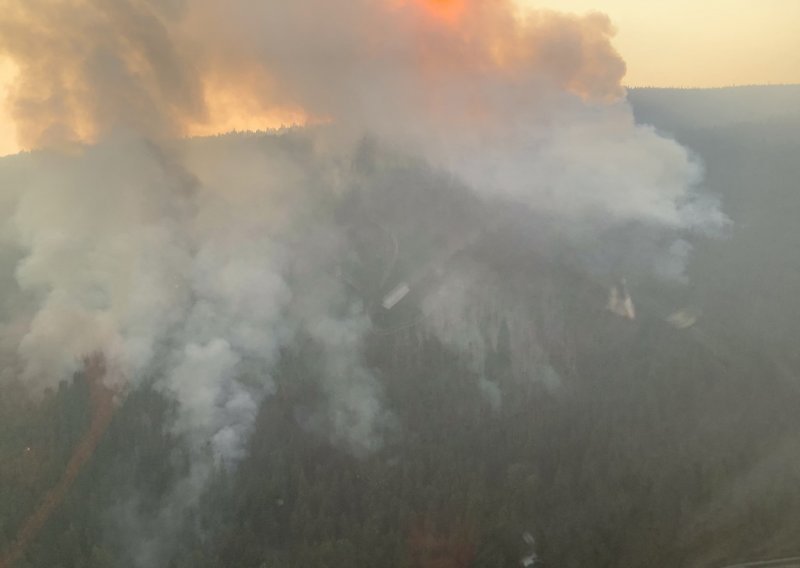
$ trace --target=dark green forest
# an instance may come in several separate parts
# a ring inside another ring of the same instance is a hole
[[[235,468],[221,467],[167,549],[170,568],[512,567],[535,555],[535,565],[555,568],[721,566],[738,561],[800,554],[800,353],[795,346],[800,333],[800,234],[795,227],[800,207],[800,123],[771,117],[694,126],[673,119],[693,93],[661,93],[658,99],[636,90],[630,94],[638,119],[674,135],[704,159],[708,190],[717,193],[735,225],[727,239],[696,241],[687,286],[666,286],[643,278],[629,282],[638,317],[632,322],[606,310],[609,277],[584,270],[567,256],[524,250],[515,236],[493,230],[458,255],[457,262],[479,262],[501,275],[499,287],[535,332],[537,372],[523,377],[514,369],[511,321],[503,321],[480,368],[418,324],[425,316],[414,294],[368,336],[365,359],[382,382],[389,416],[379,450],[362,455],[335,444],[303,419],[324,403],[316,344],[311,338],[284,349],[274,373],[275,393],[263,400],[245,459]],[[93,456],[16,568],[98,568],[135,566],[139,535],[120,521],[132,508],[140,518],[154,515],[188,466],[181,439],[169,431],[176,409],[161,395],[146,385],[125,395]],[[25,518],[60,477],[74,447],[90,424],[89,385],[82,374],[36,401],[11,381],[0,388],[0,551],[8,549]],[[410,174],[408,163],[380,164],[366,149],[361,166],[369,183],[390,185],[395,177],[409,182],[428,203],[428,216],[399,236],[409,256],[398,258],[397,272],[425,255],[448,218],[471,219],[473,203],[451,203],[447,189],[425,198],[426,187],[451,183],[429,173]],[[389,227],[405,218],[400,204],[350,202],[343,211],[368,211]],[[363,258],[383,258],[385,247],[366,224],[353,236]],[[350,269],[352,292],[374,303],[369,262],[362,262],[363,274]],[[696,324],[682,330],[668,322],[669,314],[688,305],[699,315]],[[496,406],[480,385],[489,382],[504,394]],[[384,218],[385,205],[397,218]]]

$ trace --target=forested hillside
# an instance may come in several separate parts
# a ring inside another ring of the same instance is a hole
[[[489,222],[479,198],[455,190],[458,182],[414,162],[385,154],[366,143],[353,167],[367,192],[354,188],[341,203],[324,204],[348,233],[353,254],[341,259],[334,277],[368,310],[372,323],[363,358],[384,386],[380,444],[368,452],[332,442],[321,407],[330,396],[316,379],[325,360],[314,337],[302,338],[280,352],[273,393],[264,399],[243,460],[236,468],[219,467],[199,504],[177,519],[179,535],[158,551],[170,567],[497,567],[501,566],[596,567],[720,566],[743,559],[800,554],[796,536],[800,530],[800,355],[795,346],[800,328],[800,235],[795,226],[800,210],[800,129],[797,122],[775,118],[692,126],[675,118],[683,93],[631,93],[638,120],[672,133],[704,160],[709,189],[719,194],[733,224],[726,240],[696,239],[687,284],[657,282],[629,267],[599,271],[566,243],[553,248],[537,242],[548,219],[529,219],[502,203],[492,209]],[[152,555],[159,524],[140,521],[155,517],[190,466],[182,438],[170,429],[175,407],[147,384],[123,395],[101,443],[70,491],[16,567],[92,568],[136,566]],[[0,385],[0,554],[11,546],[21,524],[60,477],[73,449],[90,424],[90,387],[80,372],[71,383],[33,399],[11,379]],[[625,278],[637,310],[634,320],[608,310],[609,288]],[[392,310],[380,305],[388,291],[405,281],[411,290]],[[223,141],[210,139],[188,142],[210,147]],[[236,144],[275,144],[242,137]],[[689,324],[673,317],[676,313],[692,314]],[[453,308],[447,301],[463,295],[465,302]],[[746,104],[762,104],[755,92]]]

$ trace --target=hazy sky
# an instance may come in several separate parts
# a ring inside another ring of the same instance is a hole
[[[599,11],[608,14],[618,29],[615,44],[629,66],[625,84],[632,86],[708,87],[751,84],[800,83],[800,0],[517,0],[522,4],[575,12]]]
[[[13,69],[7,61],[0,60],[0,97],[3,97],[0,101],[0,156],[16,152],[17,148],[15,139],[13,126],[7,112],[4,107],[5,94],[9,86],[12,75]]]
[[[615,45],[626,61],[629,69],[624,83],[633,86],[661,86],[706,87],[749,84],[800,83],[800,0],[518,0],[521,4],[581,13],[599,11],[608,14],[618,29]],[[12,125],[5,111],[0,109],[0,156],[17,151]],[[0,60],[0,97],[5,98],[4,94],[13,80],[13,67]]]

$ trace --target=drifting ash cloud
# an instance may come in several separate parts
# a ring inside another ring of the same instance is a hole
[[[363,361],[363,344],[373,322],[366,301],[353,295],[339,272],[353,250],[333,211],[355,187],[367,191],[353,166],[359,141],[370,135],[398,155],[411,156],[456,179],[487,204],[503,201],[546,221],[545,238],[597,251],[597,242],[611,234],[615,253],[670,279],[682,279],[691,236],[715,234],[728,222],[713,199],[699,192],[703,170],[684,147],[635,122],[620,82],[626,67],[611,45],[613,27],[603,15],[572,16],[545,11],[525,12],[507,0],[307,0],[303,2],[108,0],[3,0],[0,21],[0,53],[13,59],[20,77],[8,101],[23,146],[37,151],[0,160],[0,215],[5,298],[0,335],[4,380],[20,380],[36,391],[73,376],[87,355],[100,352],[127,389],[150,383],[178,403],[174,430],[191,446],[195,467],[169,507],[191,507],[214,468],[240,461],[261,400],[275,389],[271,374],[282,349],[304,336],[320,345],[328,430],[334,441],[359,454],[379,448],[386,415],[380,382]],[[211,145],[177,141],[182,137],[230,128],[264,128],[291,123],[308,127],[268,139],[230,138]],[[638,252],[616,237],[635,227]],[[448,313],[450,322],[473,321]],[[391,189],[402,196],[403,182]]]

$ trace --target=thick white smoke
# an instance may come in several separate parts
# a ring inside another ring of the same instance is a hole
[[[135,139],[113,139],[70,157],[38,152],[6,159],[0,169],[6,202],[4,244],[13,251],[3,269],[16,276],[4,292],[22,307],[3,315],[4,379],[24,382],[36,392],[69,379],[80,368],[84,354],[103,353],[113,371],[108,377],[123,377],[125,382],[111,386],[125,390],[149,383],[178,404],[173,431],[187,446],[192,462],[189,476],[175,488],[157,522],[162,537],[177,527],[187,509],[195,505],[207,480],[220,467],[232,467],[245,456],[247,441],[262,399],[274,390],[271,374],[281,350],[301,334],[320,343],[323,354],[322,390],[329,400],[327,416],[333,441],[360,455],[380,446],[379,425],[384,416],[380,386],[362,360],[362,340],[370,323],[362,308],[337,292],[343,285],[331,277],[342,245],[338,230],[326,219],[314,220],[322,194],[335,192],[325,184],[333,172],[322,172],[324,160],[286,151],[277,140],[224,157],[224,164],[208,165],[202,143],[188,147],[179,167],[176,154]],[[162,540],[158,537],[149,545],[157,555]],[[325,237],[326,250],[314,248]],[[196,164],[194,175],[185,168]]]
[[[351,298],[336,270],[348,244],[326,208],[356,183],[351,166],[356,143],[366,134],[451,174],[486,200],[503,199],[549,223],[547,238],[594,244],[600,235],[628,225],[658,236],[649,250],[652,270],[675,279],[683,278],[689,235],[715,233],[728,222],[714,201],[699,194],[702,170],[683,147],[636,123],[620,85],[625,65],[609,43],[614,31],[604,15],[568,16],[537,10],[520,17],[511,0],[362,0],[248,1],[66,0],[45,8],[40,1],[8,1],[0,21],[0,51],[14,59],[22,77],[9,101],[24,145],[51,149],[0,160],[0,211],[3,272],[15,277],[0,281],[8,298],[0,332],[5,380],[21,380],[37,390],[72,376],[87,353],[102,352],[131,389],[148,380],[179,404],[174,430],[189,443],[196,464],[177,501],[188,505],[214,467],[240,461],[260,403],[273,389],[271,373],[282,349],[301,335],[319,344],[325,371],[321,386],[329,402],[328,428],[334,440],[359,453],[377,449],[385,415],[379,381],[364,364],[363,344],[372,324],[368,308]],[[215,143],[175,142],[177,137],[227,122],[221,114],[243,110],[267,122],[289,109],[322,126],[281,138],[233,138]],[[450,346],[468,344],[482,314],[465,312],[470,302],[432,296],[426,300],[442,306],[435,329]],[[527,327],[512,318],[513,341],[526,342]]]

